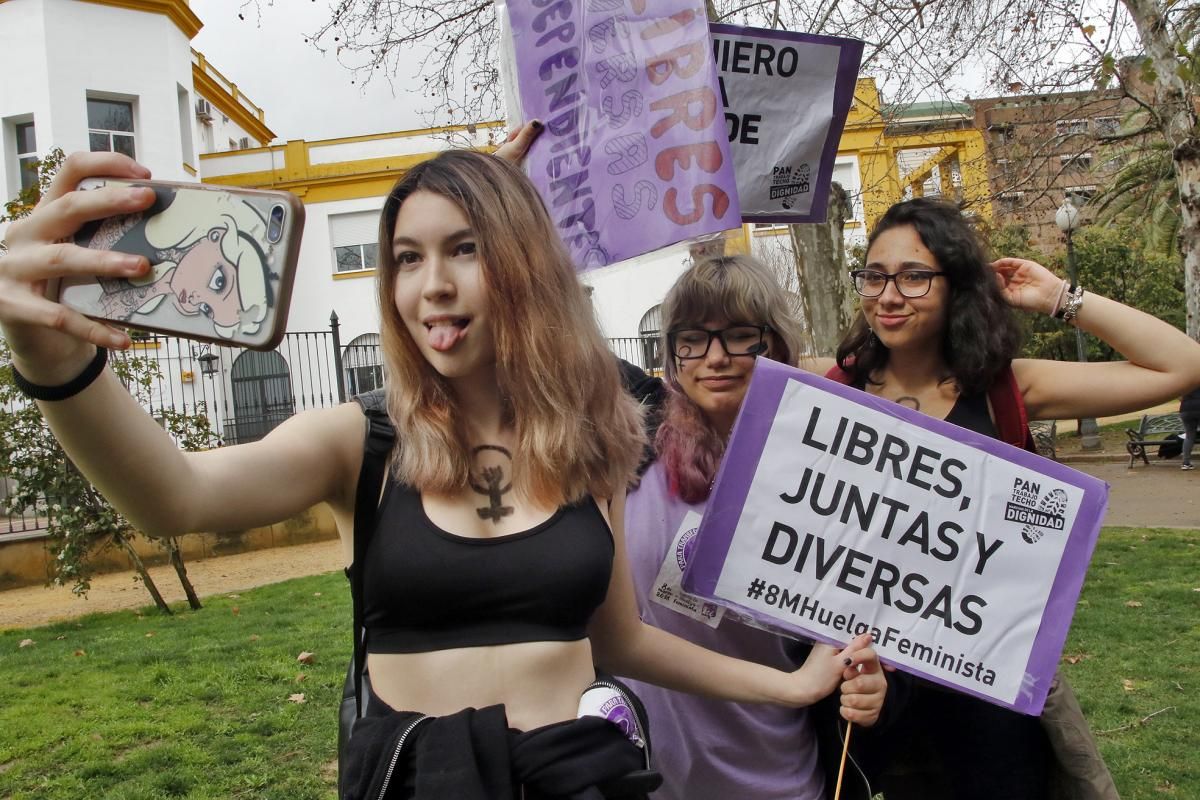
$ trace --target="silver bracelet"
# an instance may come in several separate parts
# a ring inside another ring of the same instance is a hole
[[[1063,307],[1061,316],[1063,321],[1071,324],[1078,314],[1082,306],[1084,297],[1084,291],[1082,287],[1075,287],[1075,290],[1070,294]]]

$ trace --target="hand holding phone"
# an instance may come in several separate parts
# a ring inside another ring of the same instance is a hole
[[[71,379],[94,357],[95,347],[118,348],[129,346],[128,334],[57,303],[48,294],[48,286],[62,277],[72,275],[138,276],[147,268],[142,258],[118,253],[79,249],[69,239],[87,221],[145,209],[154,201],[154,192],[144,189],[111,189],[81,193],[74,191],[80,179],[95,175],[113,175],[139,181],[150,179],[149,170],[122,154],[110,153],[74,153],[67,158],[31,215],[10,224],[2,233],[7,250],[0,259],[0,331],[24,375],[38,384],[55,385]]]

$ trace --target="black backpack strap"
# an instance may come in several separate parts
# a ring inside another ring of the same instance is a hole
[[[354,640],[353,657],[354,683],[357,717],[362,715],[362,681],[365,664],[365,644],[363,582],[365,556],[374,527],[380,495],[387,472],[388,460],[395,442],[395,431],[388,416],[384,391],[380,389],[355,396],[363,411],[368,423],[365,435],[363,458],[356,489],[353,538],[353,560],[349,569],[353,608]]]

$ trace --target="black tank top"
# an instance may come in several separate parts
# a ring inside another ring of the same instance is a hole
[[[946,417],[945,421],[993,438],[998,438],[998,433],[989,411],[987,393],[980,393],[972,396],[960,395],[949,413]]]
[[[987,393],[983,392],[978,394],[969,396],[960,394],[944,421],[954,424],[966,429],[994,438],[998,438],[998,432],[989,410]],[[852,384],[856,389],[865,390],[864,385]]]
[[[606,595],[615,554],[610,528],[591,497],[557,510],[546,522],[525,531],[494,538],[462,537],[436,527],[424,512],[419,492],[410,487],[390,482],[383,498],[378,524],[371,538],[364,563],[364,623],[367,630],[366,651],[376,653],[417,653],[456,648],[538,641],[575,641],[585,638],[588,621]]]

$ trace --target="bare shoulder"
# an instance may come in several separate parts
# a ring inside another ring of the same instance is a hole
[[[288,439],[302,437],[317,445],[328,446],[361,448],[365,421],[363,413],[357,403],[347,402],[333,407],[313,409],[301,412],[289,418],[268,435],[268,439]],[[345,440],[353,432],[360,434],[352,443]]]

